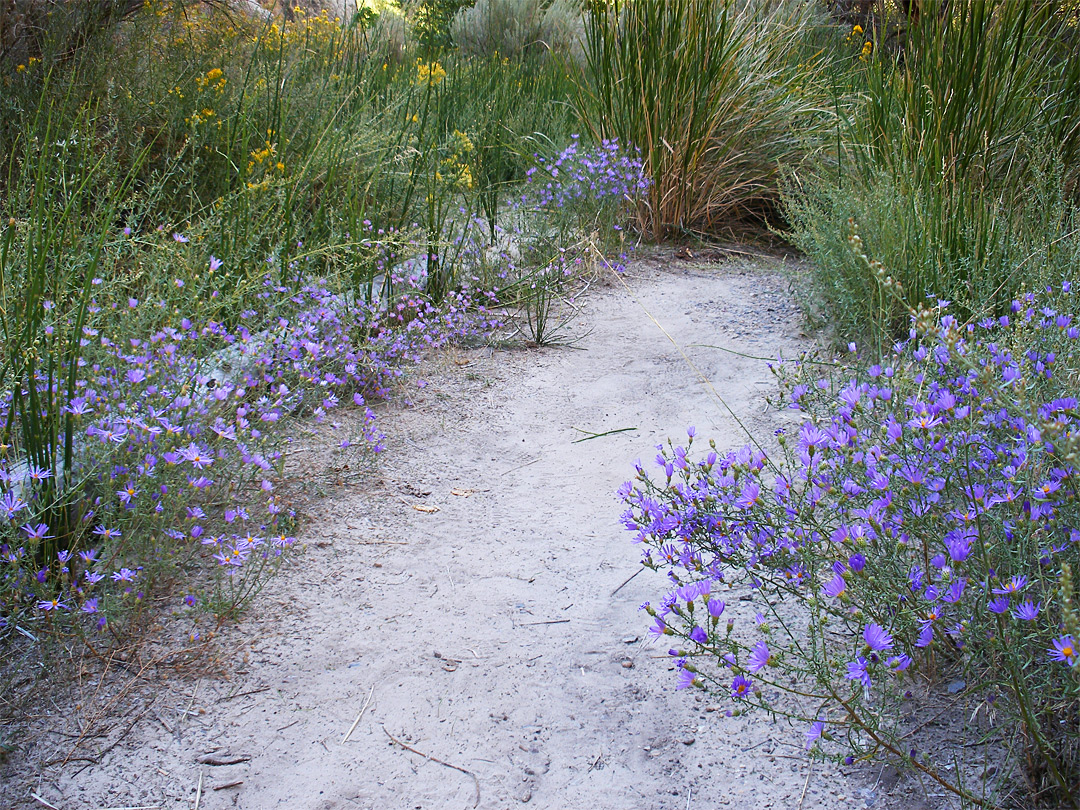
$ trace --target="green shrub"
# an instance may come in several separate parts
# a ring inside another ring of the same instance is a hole
[[[850,59],[831,62],[836,68],[837,158],[791,178],[784,193],[784,211],[792,230],[791,238],[813,261],[815,305],[837,316],[841,336],[890,336],[905,329],[904,311],[930,294],[955,301],[957,314],[967,317],[1000,310],[1023,284],[1038,284],[1043,272],[1053,279],[1073,254],[1071,201],[1078,176],[1075,123],[1080,112],[1076,89],[1080,68],[1075,37],[1063,30],[1050,5],[1036,2],[995,3],[987,0],[966,0],[921,16],[907,27],[898,48],[879,47],[859,34]],[[843,249],[854,218],[871,250],[905,291],[900,308],[882,305],[882,293],[868,269]]]
[[[452,28],[454,42],[462,52],[477,55],[516,58],[526,52],[540,53],[551,52],[567,56],[580,56],[582,39],[584,34],[581,4],[580,0],[478,0],[473,6],[460,12],[455,19]]]
[[[1080,257],[1080,246],[1075,211],[1066,198],[1052,161],[1048,159],[1049,173],[1033,172],[1028,188],[995,194],[961,184],[920,187],[881,169],[870,170],[866,186],[856,186],[854,177],[843,187],[826,178],[811,176],[788,185],[782,198],[789,226],[788,239],[806,255],[812,267],[801,293],[810,318],[829,329],[831,338],[841,343],[857,338],[882,350],[906,329],[908,309],[928,296],[951,300],[958,315],[969,318],[999,311],[1010,302],[1016,290],[1038,288],[1045,280],[1066,276]],[[856,230],[893,284],[886,288],[851,244],[849,239]]]

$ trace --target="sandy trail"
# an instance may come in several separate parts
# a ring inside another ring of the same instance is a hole
[[[764,808],[831,807],[859,798],[859,783],[828,766],[809,767],[801,748],[802,731],[760,716],[725,718],[704,695],[676,693],[665,645],[650,644],[640,604],[665,593],[663,577],[646,571],[615,591],[637,568],[638,552],[620,526],[617,490],[639,458],[650,464],[658,442],[683,437],[689,424],[723,448],[746,441],[735,424],[623,286],[608,283],[588,295],[573,328],[582,336],[578,349],[460,351],[432,371],[412,408],[391,408],[380,420],[390,442],[380,465],[384,487],[342,489],[314,504],[303,535],[309,551],[266,590],[236,636],[251,645],[250,658],[230,682],[204,679],[181,723],[177,717],[194,683],[157,709],[163,722],[141,723],[95,767],[45,771],[36,791],[57,807],[193,807],[201,773],[200,808],[472,808],[513,808]],[[634,293],[683,347],[706,343],[765,357],[798,352],[798,316],[776,271],[737,265],[669,268],[641,259],[627,276]],[[763,410],[772,382],[764,363],[700,345],[686,350],[730,405],[756,431],[770,432],[782,417]],[[198,764],[208,752],[219,761],[250,756],[235,766]],[[389,736],[463,771],[426,759],[392,743]],[[584,433],[634,429],[574,444]],[[347,742],[341,742],[370,695],[370,702]]]

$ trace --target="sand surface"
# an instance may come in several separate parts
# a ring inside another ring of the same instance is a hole
[[[18,807],[97,808],[465,808],[797,808],[882,806],[880,785],[804,758],[801,730],[758,716],[725,718],[726,701],[676,690],[665,645],[648,642],[641,602],[664,595],[664,577],[638,568],[638,550],[620,525],[617,487],[632,474],[635,459],[650,463],[658,443],[683,437],[689,424],[723,448],[745,443],[739,427],[643,309],[647,308],[752,430],[767,435],[788,416],[767,411],[764,397],[775,389],[765,363],[700,343],[761,357],[800,351],[799,318],[778,270],[739,262],[705,265],[642,259],[627,274],[628,287],[602,280],[579,302],[576,348],[455,350],[434,360],[411,404],[384,407],[379,421],[389,443],[374,475],[334,489],[308,507],[302,538],[307,549],[259,597],[245,619],[218,642],[239,652],[229,677],[169,678],[118,703],[114,732],[82,743],[82,752],[101,761],[40,767],[70,746],[59,706],[53,735],[34,747],[29,761],[7,770],[3,797]],[[293,474],[323,475],[314,457],[310,472],[294,463]],[[633,429],[576,443],[588,434]]]

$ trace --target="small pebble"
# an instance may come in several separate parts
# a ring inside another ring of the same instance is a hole
[[[639,640],[638,636],[628,636],[622,639],[624,644],[633,644]]]
[[[692,745],[696,742],[694,737],[688,737],[680,741],[683,745],[688,746]]]
[[[622,667],[628,669],[635,667],[633,661],[629,660],[626,660],[622,662]]]

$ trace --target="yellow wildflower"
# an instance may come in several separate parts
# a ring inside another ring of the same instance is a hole
[[[439,62],[425,63],[421,58],[416,61],[417,73],[416,84],[438,84],[447,74]]]

